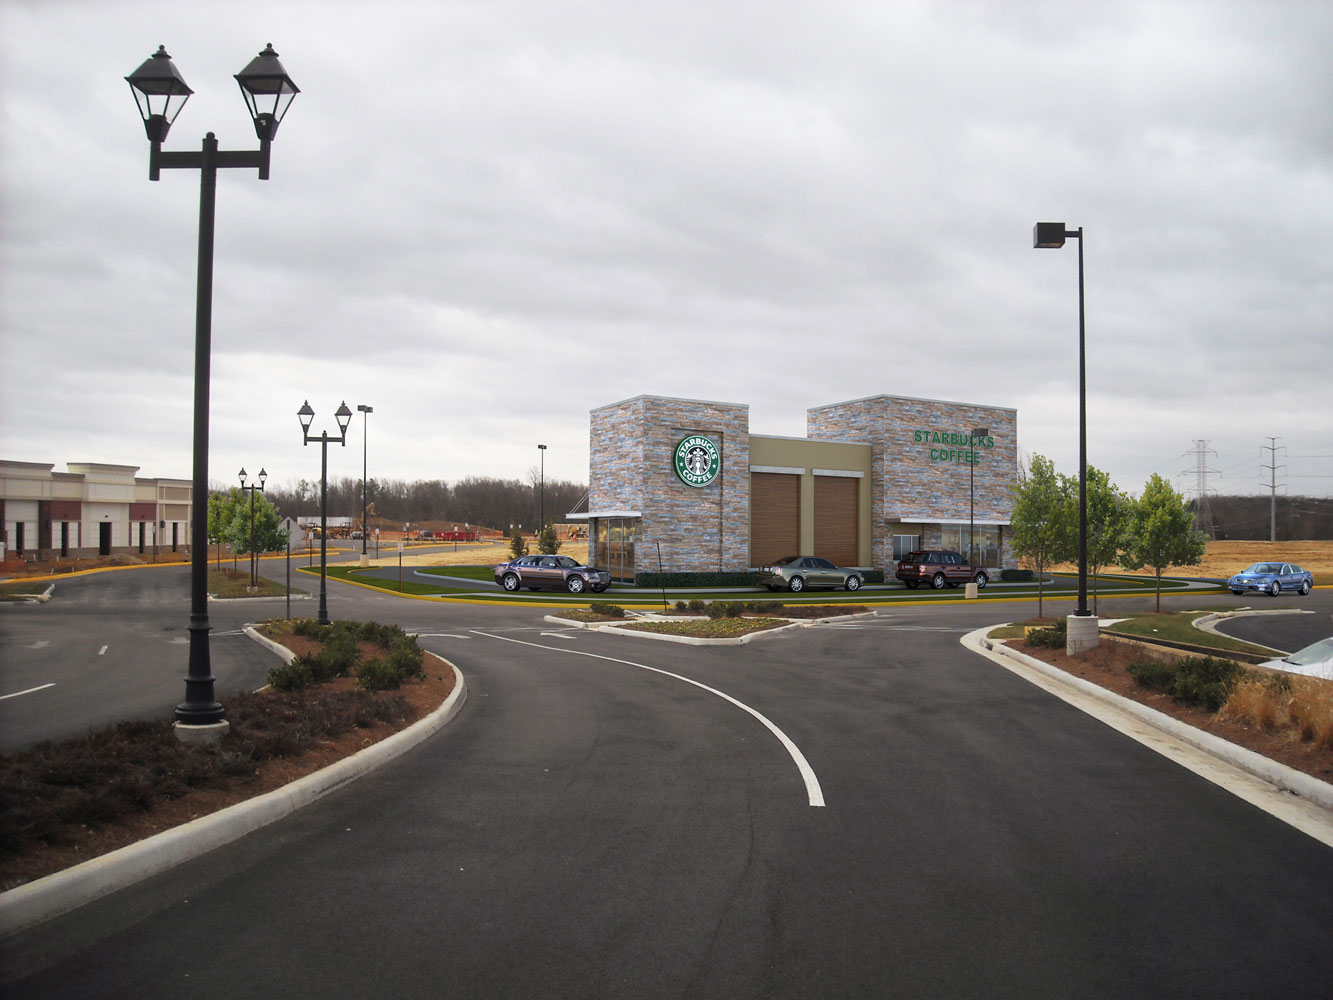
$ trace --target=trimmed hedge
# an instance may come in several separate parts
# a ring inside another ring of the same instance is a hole
[[[758,585],[757,573],[744,572],[636,573],[634,583],[636,587],[649,589],[678,588],[753,587]]]
[[[1028,569],[1022,569],[1010,568],[1001,570],[1000,577],[1001,581],[1018,582],[1033,582],[1036,578],[1034,572]]]
[[[758,587],[758,573],[748,572],[719,572],[635,573],[634,587],[649,589]],[[864,584],[882,584],[885,580],[884,570],[871,569],[857,572]]]

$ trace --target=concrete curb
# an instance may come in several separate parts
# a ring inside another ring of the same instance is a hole
[[[466,682],[458,667],[440,657],[454,672],[455,684],[452,693],[439,708],[415,724],[339,762],[275,790],[166,831],[74,867],[0,893],[0,938],[12,935],[213,850],[287,816],[398,757],[441,729],[457,714],[466,700]]]
[[[1266,782],[1327,810],[1333,811],[1333,785],[1255,753],[1083,679],[1069,674],[1040,660],[985,638],[985,634],[995,625],[964,635],[962,643],[982,655],[989,655],[1000,663],[1007,657],[1059,684],[1069,687],[1106,704]]]
[[[271,640],[261,634],[251,626],[247,625],[244,629],[244,633],[253,640],[271,651],[280,657],[284,664],[289,664],[297,655],[289,648]]]

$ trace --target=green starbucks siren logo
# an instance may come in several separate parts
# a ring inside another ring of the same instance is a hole
[[[693,487],[704,487],[710,485],[716,478],[720,471],[721,464],[719,450],[713,441],[701,435],[692,435],[681,440],[675,448],[674,457],[674,468],[681,481]]]

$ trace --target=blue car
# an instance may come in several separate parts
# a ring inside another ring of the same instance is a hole
[[[1238,595],[1250,592],[1263,592],[1275,597],[1285,590],[1294,590],[1305,596],[1313,587],[1313,574],[1293,564],[1277,562],[1262,562],[1253,564],[1245,570],[1231,577],[1227,585],[1233,593]]]

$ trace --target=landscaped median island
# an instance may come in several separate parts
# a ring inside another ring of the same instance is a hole
[[[1118,631],[1150,637],[1162,636],[1217,650],[1207,654],[1188,653],[1103,633],[1100,645],[1072,658],[1065,653],[1064,621],[1035,620],[993,630],[988,637],[1099,686],[1287,766],[1327,782],[1333,782],[1333,681],[1257,668],[1232,658],[1236,654],[1263,648],[1193,628],[1192,620],[1206,612],[1140,615],[1112,627]]]
[[[72,740],[43,743],[0,759],[0,889],[7,890],[290,783],[396,733],[437,709],[450,696],[456,679],[448,663],[418,648],[415,640],[396,627],[345,621],[322,627],[309,620],[266,622],[257,631],[294,652],[295,659],[270,671],[271,686],[254,693],[237,693],[221,697],[231,729],[223,741],[210,745],[181,742],[173,733],[170,713],[157,720],[120,723]]]
[[[788,605],[775,601],[721,601],[707,602],[696,599],[689,601],[678,601],[673,611],[662,611],[647,617],[627,618],[625,607],[600,601],[585,609],[562,610],[551,618],[591,625],[611,625],[618,632],[635,631],[695,640],[735,640],[773,629],[791,626],[794,619],[818,620],[870,613],[866,607],[854,605]]]

